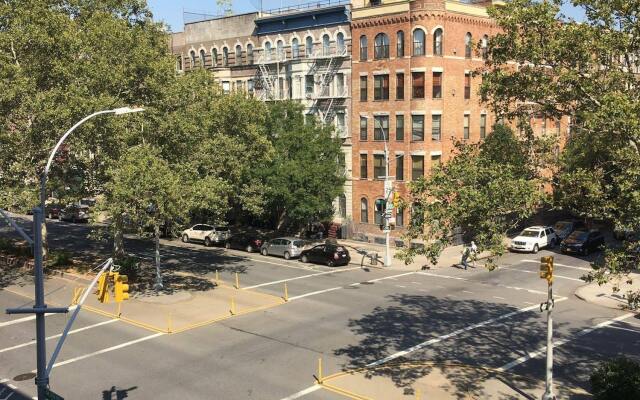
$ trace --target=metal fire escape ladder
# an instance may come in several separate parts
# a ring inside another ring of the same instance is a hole
[[[338,51],[334,54],[330,53],[326,56],[324,52],[316,56],[314,66],[312,66],[312,71],[318,71],[320,76],[318,81],[319,85],[318,93],[316,93],[314,100],[314,108],[317,110],[321,123],[324,124],[332,119],[335,112],[334,106],[335,102],[335,97],[342,97],[343,93],[330,94],[330,86],[340,66],[341,58],[346,54],[346,48]],[[318,50],[323,51],[323,49]]]
[[[271,72],[270,64],[270,60],[266,53],[260,55],[258,60],[259,74],[259,78],[262,84],[261,100],[268,100],[273,99],[276,92],[276,75]]]

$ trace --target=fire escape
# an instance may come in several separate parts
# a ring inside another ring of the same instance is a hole
[[[258,68],[257,75],[257,90],[258,98],[263,101],[274,100],[279,100],[284,98],[283,88],[279,88],[279,79],[281,76],[283,65],[286,60],[286,54],[282,51],[275,52],[271,49],[262,52],[257,61]]]
[[[331,122],[335,116],[337,109],[343,107],[347,97],[347,87],[344,81],[340,84],[336,85],[336,91],[331,90],[335,77],[345,58],[348,57],[346,46],[341,48],[336,48],[334,53],[330,48],[321,48],[315,51],[311,56],[313,62],[310,67],[309,74],[315,75],[316,90],[312,98],[313,102],[312,109],[316,112],[321,123],[323,124]]]

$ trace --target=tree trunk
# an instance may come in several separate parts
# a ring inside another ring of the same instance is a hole
[[[283,209],[279,214],[276,229],[277,231],[281,231],[281,230],[285,224],[287,216],[287,214],[286,209]]]
[[[160,246],[159,237],[160,239],[159,225],[156,223],[154,223],[155,248],[155,254],[156,276],[156,291],[163,288],[162,278],[160,270]]]
[[[125,256],[124,244],[123,233],[123,227],[124,223],[122,213],[117,213],[119,214],[115,215],[113,227],[114,239],[113,255],[114,259],[118,260],[122,260]]]

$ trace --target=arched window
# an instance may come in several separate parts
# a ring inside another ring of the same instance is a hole
[[[279,61],[281,61],[285,59],[284,44],[282,40],[278,40],[276,46],[277,56]]]
[[[346,209],[347,207],[346,202],[346,198],[345,194],[341,194],[339,197],[338,203],[339,209],[339,214],[340,218],[346,218],[347,214],[347,210]]]
[[[472,58],[472,34],[468,32],[465,36],[465,58]]]
[[[299,42],[297,38],[294,38],[292,41],[292,58],[295,58],[293,59],[299,58]]]
[[[439,28],[435,30],[433,38],[433,51],[434,55],[438,56],[442,56],[443,54],[443,32],[441,28]]]
[[[361,208],[360,221],[363,223],[368,223],[368,204],[367,199],[363,197],[362,199],[361,197]]]
[[[311,36],[307,36],[305,42],[305,52],[307,56],[307,57],[311,57],[313,54],[313,39]]]
[[[396,56],[399,57],[403,57],[404,55],[404,33],[403,31],[399,31],[398,30],[396,39],[397,41],[397,51]]]
[[[337,52],[340,54],[344,53],[346,49],[345,50],[344,34],[341,32],[339,32],[336,36],[336,42]]]
[[[482,46],[482,58],[486,60],[488,57],[488,35],[485,34],[482,39],[481,48]]]
[[[389,40],[387,35],[383,33],[380,33],[375,36],[374,43],[374,59],[384,59],[389,58]]]
[[[270,42],[266,42],[264,46],[264,50],[265,56],[267,61],[271,61],[272,57],[272,46]]]
[[[366,61],[368,58],[368,53],[367,49],[368,45],[367,37],[363,34],[360,38],[359,42],[360,48],[360,61]]]
[[[229,48],[225,47],[223,49],[223,66],[228,66],[228,49]]]
[[[425,32],[419,28],[413,31],[413,56],[421,56],[425,55]]]
[[[322,45],[323,55],[326,56],[330,55],[330,38],[328,34],[324,34],[322,38]]]
[[[236,45],[235,50],[235,64],[237,65],[241,65],[242,63],[242,49],[241,45]]]
[[[190,66],[191,68],[195,68],[196,62],[196,54],[194,50],[191,50],[190,53]]]
[[[252,44],[248,44],[247,47],[247,63],[251,66],[254,62],[253,45]]]
[[[206,54],[204,49],[201,49],[199,53],[200,57],[200,66],[204,67],[205,65],[205,58]]]
[[[212,59],[212,66],[217,66],[218,62],[217,48],[213,48],[211,49]]]

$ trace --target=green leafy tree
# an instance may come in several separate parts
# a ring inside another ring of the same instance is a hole
[[[475,240],[479,251],[488,251],[493,255],[501,255],[505,250],[504,242],[507,232],[534,213],[544,198],[543,180],[530,165],[527,141],[517,138],[509,128],[503,125],[496,125],[485,141],[477,144],[458,143],[450,160],[434,170],[426,177],[409,183],[410,197],[403,207],[411,206],[411,219],[404,239],[422,239],[425,244],[423,248],[408,248],[399,253],[399,257],[409,264],[415,255],[426,255],[434,266],[443,249],[453,243],[457,232],[467,241]],[[488,264],[490,268],[494,266],[490,257]]]
[[[620,357],[615,359],[604,362],[593,373],[590,378],[593,395],[594,400],[640,399],[640,363],[624,357]]]
[[[305,124],[302,105],[287,101],[270,103],[266,125],[266,132],[274,147],[275,155],[270,161],[263,165],[256,165],[254,172],[265,185],[265,207],[268,221],[278,230],[286,228],[297,229],[312,221],[330,218],[333,214],[333,200],[342,192],[345,179],[340,160],[343,156],[340,139],[333,137],[331,129],[321,127],[311,117]]]
[[[640,5],[637,1],[574,0],[572,4],[585,10],[586,20],[576,24],[560,14],[561,1],[515,0],[489,10],[502,31],[490,40],[481,93],[484,99],[504,118],[524,121],[535,112],[570,122],[570,135],[557,144],[564,146],[554,181],[556,205],[585,218],[608,221],[619,230],[640,231],[640,97],[638,74],[640,67],[640,26],[637,11]],[[637,268],[634,243],[626,243],[623,248],[607,250],[604,260],[594,265],[594,271],[585,278],[603,283],[612,278],[624,281],[629,272]],[[628,297],[636,300],[640,292]]]

